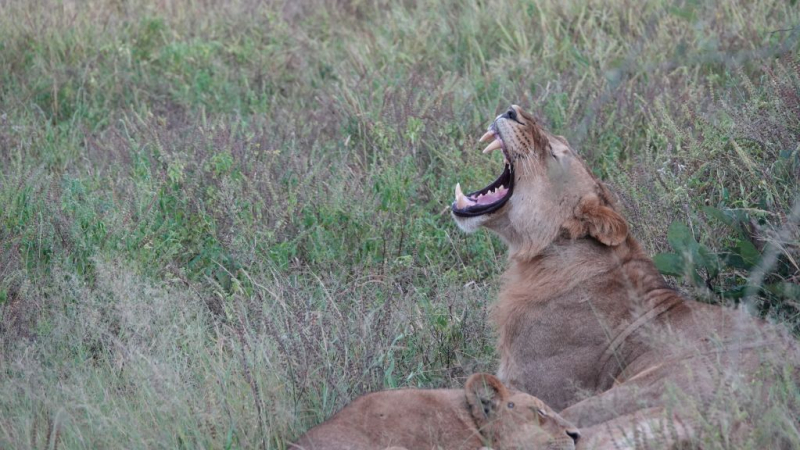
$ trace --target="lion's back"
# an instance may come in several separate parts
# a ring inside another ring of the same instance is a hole
[[[453,405],[453,400],[458,401],[457,397],[463,397],[463,391],[402,389],[398,390],[377,392],[364,395],[355,400],[324,423],[312,429],[289,448],[296,449],[349,449],[354,450],[384,448],[401,444],[406,447],[411,448],[418,446],[424,447],[437,442],[445,443],[460,439],[470,438],[471,434],[468,430],[465,435],[464,418]]]

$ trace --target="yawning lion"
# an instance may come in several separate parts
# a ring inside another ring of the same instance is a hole
[[[457,184],[451,211],[458,226],[469,233],[483,226],[498,234],[509,247],[509,263],[492,317],[499,333],[500,379],[509,385],[537,396],[571,420],[582,428],[611,423],[639,423],[638,433],[665,420],[671,424],[672,442],[691,434],[692,425],[686,418],[701,413],[722,387],[732,392],[743,386],[769,388],[769,364],[774,356],[795,358],[794,344],[773,326],[736,310],[689,301],[670,288],[630,232],[605,186],[591,172],[563,137],[552,135],[538,125],[534,117],[514,106],[495,119],[481,141],[491,141],[484,153],[501,150],[505,167],[499,178],[486,188],[465,195]],[[585,399],[585,391],[596,395]],[[664,395],[672,392],[672,403]]]

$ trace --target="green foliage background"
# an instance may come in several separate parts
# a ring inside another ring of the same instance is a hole
[[[0,2],[0,448],[142,448],[146,447],[279,448],[363,392],[399,386],[459,386],[470,372],[494,370],[494,342],[487,315],[504,262],[503,244],[487,233],[461,234],[447,211],[457,180],[469,190],[486,184],[500,169],[498,161],[481,154],[477,140],[491,118],[514,102],[534,112],[556,133],[563,134],[619,196],[634,233],[680,286],[708,302],[743,302],[757,312],[800,328],[797,179],[800,174],[800,63],[797,58],[800,12],[790,1],[454,1],[450,0],[388,1],[117,0]]]

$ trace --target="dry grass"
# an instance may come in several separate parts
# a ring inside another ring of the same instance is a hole
[[[456,181],[472,187],[492,178],[498,163],[480,154],[476,141],[488,119],[513,101],[533,110],[557,133],[564,134],[621,196],[636,234],[652,252],[667,250],[666,229],[672,220],[689,224],[698,242],[723,255],[738,238],[701,208],[709,205],[741,218],[760,251],[775,256],[760,278],[763,285],[798,284],[797,229],[791,213],[799,188],[798,10],[786,1],[523,2],[434,0],[398,2],[116,1],[112,0],[0,2],[0,193],[0,448],[279,447],[363,392],[397,386],[456,386],[471,372],[494,370],[493,338],[485,317],[504,258],[503,244],[485,233],[468,236],[458,233],[446,211]],[[748,291],[756,312],[798,325],[798,299],[758,289]],[[747,287],[759,271],[726,266],[710,284],[719,291]],[[699,291],[708,301],[726,301],[703,285]],[[775,394],[796,402],[796,385]]]

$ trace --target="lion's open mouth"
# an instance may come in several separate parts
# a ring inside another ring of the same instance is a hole
[[[514,179],[513,172],[513,167],[509,162],[504,143],[494,128],[490,128],[481,138],[480,143],[492,139],[492,141],[482,153],[489,153],[497,149],[501,149],[504,155],[504,169],[500,176],[491,184],[480,190],[464,195],[459,184],[455,186],[455,200],[450,208],[456,216],[469,217],[487,214],[495,211],[504,205],[512,195]]]

